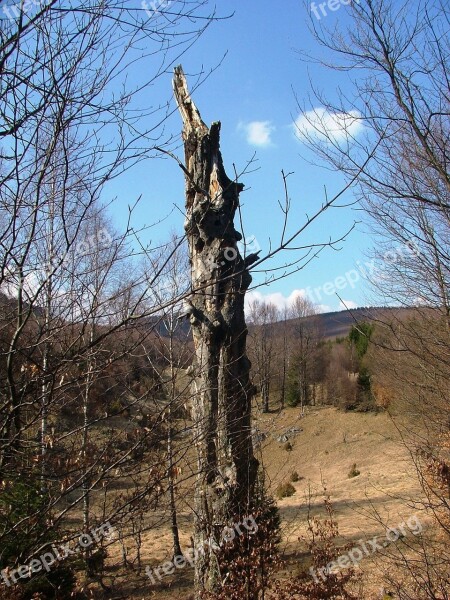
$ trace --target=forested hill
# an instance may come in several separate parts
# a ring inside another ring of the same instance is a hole
[[[347,336],[352,326],[358,322],[364,321],[375,322],[389,322],[395,320],[403,320],[414,315],[414,308],[397,308],[375,307],[362,307],[354,309],[317,314],[313,317],[304,317],[305,320],[309,320],[314,319],[325,339],[333,339]],[[288,325],[292,324],[298,319],[290,319]],[[276,327],[283,327],[283,323],[279,322]]]
[[[320,314],[316,316],[320,324],[320,327],[324,337],[329,339],[347,336],[351,328],[355,323],[363,321],[378,321],[385,322],[399,319],[402,320],[413,315],[414,309],[406,308],[367,307],[362,307],[354,309]]]

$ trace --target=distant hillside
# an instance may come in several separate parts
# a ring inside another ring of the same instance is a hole
[[[355,309],[320,314],[317,316],[321,325],[322,331],[325,338],[332,339],[339,337],[346,337],[355,323],[363,321],[383,321],[395,319],[404,319],[411,313],[411,309],[401,308],[363,307]]]
[[[354,309],[319,314],[313,317],[318,323],[322,333],[325,339],[334,339],[340,337],[346,337],[355,323],[363,321],[390,321],[394,319],[402,320],[413,315],[414,308],[397,308],[375,307],[363,307]],[[297,320],[293,319],[287,322],[293,324]],[[305,317],[306,321],[312,317]],[[281,328],[281,322],[277,325]]]

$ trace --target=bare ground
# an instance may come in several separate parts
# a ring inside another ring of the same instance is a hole
[[[258,450],[259,457],[266,469],[271,492],[275,493],[278,484],[290,481],[292,472],[296,471],[302,480],[293,483],[295,495],[278,501],[282,522],[282,549],[288,560],[289,570],[295,573],[304,560],[306,524],[309,503],[313,514],[323,514],[324,486],[331,500],[339,527],[339,543],[361,544],[357,540],[368,540],[376,536],[386,541],[386,525],[395,528],[418,512],[413,500],[419,498],[420,491],[412,464],[394,424],[386,413],[364,413],[342,412],[330,407],[310,407],[303,417],[300,408],[287,409],[281,413],[259,414],[254,420],[260,439],[264,438]],[[142,570],[147,566],[157,566],[171,559],[171,536],[168,523],[157,525],[143,536],[141,573],[115,567],[121,560],[121,549],[118,543],[109,552],[109,572],[105,582],[112,587],[100,595],[97,584],[92,587],[96,597],[140,599],[146,598],[169,599],[187,599],[192,592],[192,568],[183,568],[152,586]],[[360,572],[364,583],[364,600],[380,598],[381,581],[377,562],[381,556],[362,559]],[[180,508],[179,523],[183,550],[189,546],[192,529],[192,512],[191,505],[193,478],[183,484],[185,500]],[[349,472],[354,463],[360,472],[359,476],[349,477]],[[292,449],[286,449],[284,434],[288,436]],[[133,543],[127,542],[128,548],[133,555]]]

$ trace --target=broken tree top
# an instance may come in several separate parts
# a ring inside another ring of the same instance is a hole
[[[174,93],[183,122],[183,138],[185,149],[185,171],[187,185],[186,206],[188,210],[207,202],[210,208],[220,210],[227,206],[228,214],[228,223],[222,222],[222,227],[228,228],[225,237],[229,237],[231,224],[238,204],[238,195],[244,186],[240,183],[230,180],[225,172],[220,151],[220,122],[214,122],[209,129],[201,118],[200,113],[190,95],[186,79],[182,67],[178,66],[174,71],[173,85]],[[217,233],[211,237],[220,237],[219,230]]]
[[[173,85],[174,93],[182,118],[184,126],[184,136],[186,136],[193,130],[198,136],[207,134],[209,130],[201,118],[200,114],[195,104],[190,96],[186,79],[181,65],[174,68],[174,72]]]

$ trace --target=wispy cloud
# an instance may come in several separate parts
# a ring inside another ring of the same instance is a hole
[[[364,128],[361,112],[356,110],[352,110],[347,113],[339,112],[328,112],[323,106],[304,113],[301,113],[295,121],[293,125],[295,136],[301,141],[314,138],[321,141],[339,143],[349,140],[357,136]]]
[[[275,129],[271,121],[253,121],[248,123],[239,123],[238,129],[243,130],[246,136],[247,143],[253,146],[262,147],[269,147],[272,143],[271,135]]]

